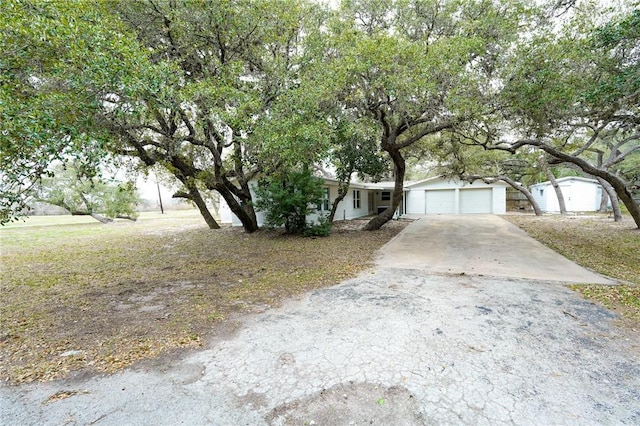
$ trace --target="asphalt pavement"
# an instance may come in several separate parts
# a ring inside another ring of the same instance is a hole
[[[569,282],[598,282],[604,278],[578,267],[557,255],[546,257],[536,251],[544,249],[499,217],[498,216],[424,217],[410,226],[381,250],[377,266],[349,281],[290,300],[280,307],[230,321],[215,333],[205,349],[177,358],[166,358],[141,364],[111,376],[78,377],[54,382],[0,388],[0,420],[6,425],[266,425],[286,425],[577,424],[640,424],[640,343],[638,337],[616,327],[616,314],[586,301],[564,285]],[[510,271],[536,271],[529,264],[544,263],[545,273],[539,276],[512,276]],[[70,397],[47,403],[50,396],[66,390]],[[502,253],[514,251],[514,246],[523,251],[506,261]],[[443,255],[441,249],[457,255],[457,265]],[[444,239],[455,241],[459,250],[450,249]],[[474,246],[478,231],[483,233],[480,246]]]

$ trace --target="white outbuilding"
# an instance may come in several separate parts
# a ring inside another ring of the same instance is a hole
[[[436,177],[404,185],[405,205],[405,213],[412,215],[437,214],[506,214],[506,189],[509,185],[502,181],[487,183],[481,180],[471,182]]]
[[[562,192],[566,208],[568,212],[578,212],[595,211],[599,210],[602,193],[602,188],[596,179],[586,178],[573,176],[556,179]],[[531,185],[531,193],[542,211],[552,213],[560,211],[557,195],[550,181]]]

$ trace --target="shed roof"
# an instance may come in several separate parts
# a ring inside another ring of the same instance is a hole
[[[555,180],[559,183],[563,183],[568,182],[570,183],[574,181],[579,181],[599,185],[599,183],[596,179],[588,178],[577,176],[570,176],[566,177],[562,177]],[[542,186],[546,186],[551,185],[551,181],[546,181],[544,182],[537,183],[533,185],[531,186],[533,187]]]

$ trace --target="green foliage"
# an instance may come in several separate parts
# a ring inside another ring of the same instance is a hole
[[[339,117],[332,132],[332,148],[329,153],[329,159],[336,171],[336,177],[339,181],[348,182],[354,173],[358,174],[361,179],[367,177],[375,181],[379,180],[390,170],[387,160],[380,151],[378,145],[379,135],[371,121],[363,119],[356,120],[345,117]]]
[[[31,191],[40,177],[48,175],[48,168],[51,163],[75,155],[82,158],[86,168],[93,168],[105,155],[101,144],[109,138],[96,125],[94,118],[108,87],[112,87],[124,70],[134,70],[143,55],[136,48],[135,38],[127,38],[117,20],[110,19],[103,3],[89,2],[44,2],[24,0],[7,0],[0,3],[0,121],[2,125],[0,138],[0,222],[8,221],[25,207]],[[89,90],[94,91],[94,96],[86,96]]]
[[[506,84],[501,96],[507,118],[527,137],[558,137],[558,144],[566,144],[567,136],[578,127],[589,127],[593,129],[619,127],[628,128],[636,123],[638,112],[637,101],[640,88],[640,64],[638,60],[638,42],[640,38],[640,11],[634,10],[626,14],[614,13],[596,9],[578,14],[563,24],[566,30],[562,32],[549,28],[519,42],[510,63],[503,71]],[[598,27],[592,22],[597,15],[608,16],[609,22]],[[570,149],[577,149],[575,145],[566,145]],[[576,132],[578,137],[583,137],[584,133]]]
[[[631,102],[630,106],[637,110],[637,98],[640,87],[640,65],[638,47],[640,40],[640,9],[632,10],[627,16],[623,15],[594,30],[584,48],[584,52],[596,53],[592,60],[597,67],[595,76],[589,83],[592,87],[587,89],[584,94],[585,101],[592,106],[600,106],[617,102]]]
[[[139,200],[134,183],[130,182],[121,183],[113,180],[109,181],[99,177],[87,177],[72,166],[56,167],[51,177],[43,178],[37,189],[36,194],[39,201],[62,207],[67,210],[73,215],[86,215],[103,214],[109,218],[124,217],[137,218],[136,206]]]
[[[136,188],[134,182],[128,182],[107,186],[104,199],[105,211],[105,215],[110,218],[123,217],[136,218],[138,214],[135,209],[139,201],[139,198],[136,192]]]
[[[101,160],[105,147],[112,153],[138,158],[144,166],[163,165],[182,182],[195,179],[208,189],[218,190],[237,213],[251,209],[250,195],[246,182],[258,172],[280,166],[269,156],[278,149],[264,149],[267,138],[254,134],[257,128],[273,128],[275,135],[279,133],[271,118],[288,117],[287,113],[277,114],[277,100],[294,87],[299,67],[296,43],[313,9],[303,1],[173,2],[38,2],[27,0],[9,0],[0,6],[2,89],[0,101],[0,118],[16,126],[8,127],[0,143],[4,154],[0,159],[3,172],[3,206],[9,216],[16,207],[17,193],[30,188],[53,161],[89,153],[87,141],[97,141],[97,154],[90,157],[94,164]],[[313,131],[295,132],[288,130],[305,121],[293,121],[286,126],[287,141],[293,145],[304,132],[312,138],[324,132]],[[305,149],[291,149],[293,158],[313,145],[307,144]]]
[[[184,184],[196,181],[200,187],[218,191],[249,230],[254,216],[248,182],[261,175],[331,160],[341,181],[356,173],[378,179],[390,162],[380,156],[385,151],[393,161],[396,179],[403,179],[407,149],[424,139],[454,129],[464,135],[452,143],[468,143],[484,131],[483,144],[511,136],[547,138],[553,146],[596,162],[598,151],[621,154],[624,158],[610,158],[611,170],[634,181],[637,138],[620,146],[598,134],[591,144],[589,131],[618,129],[623,140],[637,134],[640,70],[638,66],[639,10],[628,7],[618,14],[597,15],[598,9],[578,8],[563,21],[540,14],[527,1],[441,0],[344,1],[338,10],[329,10],[306,0],[168,1],[41,2],[32,0],[7,0],[0,3],[0,221],[6,221],[24,206],[29,193],[55,160],[75,159],[90,177],[108,152],[137,158],[145,167],[162,165]],[[490,168],[500,164],[490,155],[447,145],[468,164]],[[409,154],[425,159],[429,143]],[[606,24],[597,26],[592,23],[604,15]]]
[[[308,237],[326,237],[330,235],[332,226],[332,223],[327,216],[319,215],[317,223],[308,223],[306,228],[303,232],[303,236]]]
[[[266,224],[271,227],[279,227],[284,226],[288,233],[301,234],[307,229],[307,216],[315,211],[323,195],[323,179],[316,178],[308,168],[304,168],[298,171],[289,171],[266,178],[261,181],[256,191],[257,199],[254,206],[259,210],[266,212]]]

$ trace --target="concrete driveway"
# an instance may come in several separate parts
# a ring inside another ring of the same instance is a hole
[[[432,260],[418,256],[410,263],[396,251],[415,243],[425,251],[433,250],[435,242],[414,241],[446,218],[422,218],[383,249],[379,265],[356,278],[330,288],[318,290],[265,312],[229,321],[211,339],[206,348],[177,359],[163,358],[111,376],[80,377],[49,383],[0,388],[0,424],[31,425],[417,425],[450,424],[479,425],[547,425],[640,424],[640,339],[615,327],[616,314],[585,301],[557,280],[497,276],[497,267],[488,275],[471,275],[479,269],[458,269],[452,264],[434,274]],[[469,220],[502,225],[499,218],[478,217]],[[48,398],[63,391],[70,397],[52,401]],[[462,227],[465,218],[451,217],[451,223]],[[484,241],[484,251],[495,254],[497,249]],[[518,239],[523,236],[508,227],[504,228]],[[525,251],[526,261],[537,257]]]
[[[418,269],[432,273],[470,274],[477,275],[559,281],[573,283],[614,284],[613,282],[583,268],[529,237],[516,226],[495,215],[431,215],[421,217],[410,225],[381,251],[378,261],[379,266]]]

